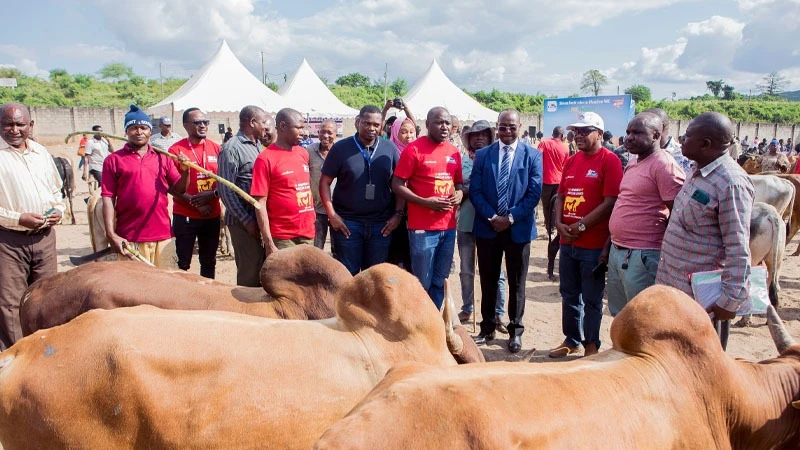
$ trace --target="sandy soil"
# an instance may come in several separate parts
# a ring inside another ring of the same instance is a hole
[[[498,333],[498,339],[483,348],[487,360],[501,360],[516,361],[524,359],[533,362],[554,361],[546,356],[548,351],[562,342],[561,323],[561,300],[558,290],[558,282],[548,281],[546,274],[546,240],[539,239],[532,243],[530,267],[526,289],[527,301],[524,321],[526,329],[523,339],[523,350],[514,356],[506,350],[507,336]],[[61,225],[57,227],[58,262],[59,272],[73,269],[68,257],[72,255],[78,256],[92,253],[84,198],[88,197],[88,185],[77,176],[74,203],[77,225]],[[727,352],[734,356],[754,361],[771,358],[777,355],[763,318],[753,317],[754,327],[741,329],[732,328]],[[786,321],[789,331],[796,339],[800,339],[800,269],[797,264],[800,258],[787,256],[783,262],[781,281],[782,286],[780,315]],[[219,256],[217,266],[217,280],[234,284],[236,269],[232,258]],[[52,154],[67,157],[77,165],[76,144],[65,145],[48,146]],[[602,325],[601,338],[603,342],[601,351],[610,347],[609,329],[612,319],[606,310]],[[450,284],[455,287],[460,286],[457,271],[450,276]],[[457,307],[461,305],[460,289],[455,289],[453,293]],[[790,254],[800,243],[800,237],[789,243]],[[190,272],[199,273],[199,265],[195,256]],[[480,290],[476,276],[476,298],[480,299]],[[545,234],[540,223],[540,235]],[[468,323],[467,328],[472,332],[472,326]]]

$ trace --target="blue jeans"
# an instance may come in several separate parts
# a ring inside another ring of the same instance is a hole
[[[600,263],[598,259],[602,249],[585,249],[566,244],[561,244],[560,249],[559,269],[560,283],[560,293],[562,297],[562,330],[565,336],[565,343],[572,347],[594,343],[600,349],[600,331],[605,283],[605,275],[597,280],[591,271]]]
[[[443,304],[444,294],[444,281],[448,277],[454,253],[456,233],[455,229],[448,230],[435,230],[431,231],[421,230],[408,230],[409,237],[412,271],[435,304],[440,310]]]
[[[474,279],[476,263],[476,241],[473,233],[464,231],[457,231],[457,243],[461,263],[460,268],[460,279],[463,305],[460,310],[463,312],[472,313],[474,308]],[[505,271],[501,269],[497,290],[497,302],[495,311],[497,316],[501,317],[505,315],[506,289],[506,280]]]
[[[655,284],[655,279],[657,274],[660,257],[660,250],[654,250],[622,249],[613,244],[609,254],[607,285],[609,310],[612,316],[616,316],[629,301],[643,290]]]
[[[382,235],[381,230],[385,224],[384,222],[374,223],[364,223],[352,220],[342,219],[350,232],[349,239],[341,232],[333,230],[331,234],[332,245],[335,250],[335,257],[354,275],[374,265],[386,262],[388,258],[389,249],[391,242],[391,235],[386,237]]]

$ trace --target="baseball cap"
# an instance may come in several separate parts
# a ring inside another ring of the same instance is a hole
[[[165,116],[161,116],[159,120],[160,124],[163,125],[170,126],[172,125],[171,120],[169,117]]]
[[[603,131],[605,130],[604,126],[604,122],[602,118],[599,114],[592,112],[584,112],[579,115],[579,121],[571,124],[567,126],[567,130],[572,130],[576,128],[582,128],[593,127]]]
[[[771,139],[770,145],[779,145],[779,143],[777,139],[773,139],[772,141]]]

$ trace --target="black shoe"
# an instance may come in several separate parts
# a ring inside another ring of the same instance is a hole
[[[500,316],[496,316],[496,331],[501,333],[504,334],[508,334],[507,324],[503,322],[501,317]]]
[[[492,333],[484,334],[482,333],[474,337],[473,338],[476,345],[483,345],[487,344],[487,342],[495,339],[495,334],[493,331]]]
[[[508,344],[508,348],[509,352],[514,353],[518,353],[521,349],[521,336],[515,335],[510,338]]]

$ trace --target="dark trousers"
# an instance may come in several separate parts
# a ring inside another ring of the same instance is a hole
[[[36,234],[31,234],[0,228],[0,350],[5,350],[23,337],[20,321],[19,308],[24,293],[30,284],[40,279],[53,275],[57,273],[56,232],[50,228]]]
[[[482,319],[481,324],[481,334],[488,334],[494,331],[496,326],[495,315],[497,296],[497,288],[500,275],[502,260],[504,253],[506,260],[506,269],[509,292],[507,311],[510,322],[508,326],[509,334],[519,336],[524,333],[523,319],[525,304],[525,286],[528,270],[530,254],[530,241],[523,244],[512,242],[510,230],[505,230],[492,239],[476,238],[477,255],[482,295],[481,306]]]
[[[228,227],[234,250],[234,257],[237,268],[237,285],[252,287],[260,287],[260,272],[266,258],[266,254],[261,239],[252,237],[240,223],[233,221]]]
[[[543,184],[541,199],[544,215],[545,225],[548,237],[548,250],[547,255],[548,257],[547,272],[550,277],[554,274],[554,261],[560,247],[560,239],[558,233],[554,230],[553,215],[559,212],[553,211],[554,207],[559,185],[557,184]]]
[[[97,170],[93,169],[89,171],[90,176],[94,178],[96,180],[98,184],[102,184],[102,172]],[[91,180],[86,180],[89,181]]]
[[[190,267],[195,241],[197,241],[200,269],[200,275],[207,278],[215,279],[216,253],[219,243],[220,221],[219,217],[196,219],[173,213],[173,231],[175,236],[176,250],[179,268],[187,271]]]

